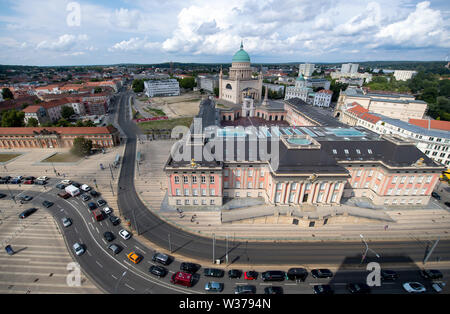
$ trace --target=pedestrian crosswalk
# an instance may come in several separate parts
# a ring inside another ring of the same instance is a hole
[[[25,209],[8,200],[1,200],[0,205],[0,217],[1,221],[0,228],[0,239],[2,246],[0,253],[0,294],[78,294],[85,293],[94,294],[102,292],[82,274],[79,288],[67,285],[67,278],[70,273],[67,267],[73,261],[68,251],[63,238],[55,222],[49,213],[41,209],[26,219],[22,220],[18,218],[18,214]],[[16,253],[10,257],[3,248],[6,245],[11,245]]]

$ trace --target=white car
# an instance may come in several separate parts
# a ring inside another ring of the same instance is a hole
[[[71,185],[72,183],[72,181],[70,180],[63,180],[62,179],[61,184],[67,185]]]
[[[66,228],[72,225],[72,222],[70,218],[63,218],[62,221],[65,228],[66,226]]]
[[[446,284],[445,282],[437,282],[432,285],[432,288],[438,293],[443,292],[441,291],[445,288]]]
[[[112,212],[112,211],[109,207],[105,207],[104,209],[103,207],[103,212],[107,215],[111,214]]]
[[[403,284],[403,287],[407,292],[412,293],[422,293],[426,292],[426,289],[421,283],[417,282],[409,282]]]
[[[86,185],[82,185],[81,187],[81,191],[82,190],[86,192],[90,191],[91,190],[91,186],[90,188],[89,186],[85,184]]]
[[[80,256],[85,253],[85,249],[84,248],[81,244],[77,243],[76,242],[73,246],[74,251],[77,256]]]
[[[123,229],[119,231],[119,235],[125,240],[127,240],[131,238],[131,233],[124,229]]]
[[[45,176],[40,176],[42,177],[38,177],[37,180],[38,181],[45,181],[49,180],[49,177]]]

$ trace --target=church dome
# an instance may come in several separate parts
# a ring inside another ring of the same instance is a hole
[[[247,52],[243,49],[243,45],[241,42],[241,47],[239,51],[235,54],[232,60],[232,62],[249,62],[250,64],[250,57]]]
[[[305,81],[305,80],[302,74],[300,73],[299,77],[295,80],[297,81]]]

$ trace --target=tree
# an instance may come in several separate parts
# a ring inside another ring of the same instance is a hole
[[[79,137],[74,140],[72,150],[71,148],[71,153],[78,156],[82,156],[81,157],[90,155],[92,148],[92,140],[88,140],[83,137]]]
[[[219,96],[220,89],[218,88],[214,88],[214,93],[216,97],[220,97]]]
[[[101,87],[97,87],[96,89],[95,87],[94,94],[102,93],[100,92],[102,92],[102,88]]]
[[[132,84],[133,91],[136,93],[142,93],[145,89],[144,80],[136,79],[135,79]]]
[[[71,116],[75,114],[73,107],[69,106],[63,106],[61,110],[61,115],[65,120],[70,119]]]
[[[18,111],[14,109],[7,111],[2,114],[1,126],[4,127],[23,127],[24,125],[24,119],[25,115],[24,112]]]
[[[13,94],[9,88],[3,88],[2,91],[3,99],[6,100],[10,100],[14,99],[14,95]]]
[[[180,86],[185,89],[192,89],[197,85],[195,81],[195,78],[191,77],[186,77],[188,78],[182,78],[184,79],[180,80]]]
[[[27,127],[38,127],[39,125],[39,121],[37,119],[33,118],[29,118],[28,120]]]

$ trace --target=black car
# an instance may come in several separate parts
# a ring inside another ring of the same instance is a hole
[[[334,294],[334,290],[332,289],[330,285],[314,285],[313,288],[314,294],[326,294],[324,295]]]
[[[438,200],[442,199],[441,198],[441,197],[438,193],[434,192],[433,193],[432,191],[431,196],[437,199]]]
[[[120,253],[122,251],[122,247],[116,244],[112,244],[107,247],[115,254],[115,255]]]
[[[235,294],[255,294],[256,292],[256,286],[252,285],[240,285],[235,288]]]
[[[36,185],[46,185],[47,183],[47,181],[41,180],[37,180],[33,183]]]
[[[420,273],[421,276],[426,279],[434,280],[441,279],[443,278],[443,274],[438,270],[421,270]]]
[[[32,200],[33,198],[33,197],[25,195],[26,196],[23,196],[19,198],[21,201],[25,201],[27,202]]]
[[[300,280],[304,282],[306,279],[308,275],[308,271],[306,269],[302,268],[292,268],[288,270],[287,275],[287,279],[295,281]]]
[[[183,262],[180,266],[180,270],[185,272],[193,274],[197,272],[200,267],[199,265],[192,263]]]
[[[283,294],[284,292],[283,288],[278,286],[270,286],[265,288],[264,291],[265,294]]]
[[[109,219],[113,225],[114,226],[116,226],[120,224],[120,219],[118,217],[114,216],[110,216]]]
[[[450,202],[445,202],[444,204],[448,207],[450,207]]]
[[[88,205],[88,206],[91,211],[97,209],[98,208],[96,204],[92,202],[91,201]]]
[[[240,279],[242,275],[242,271],[240,270],[234,269],[232,269],[228,271],[228,275],[230,279]]]
[[[207,268],[205,269],[204,270],[204,275],[207,277],[215,277],[220,278],[224,276],[224,271],[219,269]]]
[[[76,187],[76,188],[80,188],[82,186],[80,184],[76,182],[72,182],[71,186],[72,185]]]
[[[19,216],[20,219],[24,219],[28,217],[34,213],[39,209],[36,208],[32,208],[28,209],[21,213]]]
[[[164,265],[168,265],[172,262],[173,258],[173,257],[170,256],[165,254],[159,253],[155,253],[152,258],[152,261],[160,263]]]
[[[9,181],[2,179],[0,179],[0,184],[7,184]]]
[[[64,190],[66,187],[66,185],[60,183],[56,185],[56,188],[62,190]]]
[[[266,271],[268,272],[263,272],[261,275],[262,280],[265,281],[284,281],[286,276],[286,273],[283,271]]]
[[[102,199],[101,199],[97,201],[98,206],[101,207],[107,204],[107,202]]]
[[[27,177],[23,180],[28,181],[31,180],[29,181],[34,181],[37,179],[33,176],[28,176],[30,177]]]
[[[161,278],[166,276],[167,272],[168,273],[167,269],[161,266],[152,265],[149,269],[149,272],[154,275]]]
[[[115,237],[113,233],[111,232],[105,232],[104,235],[105,240],[109,242],[113,242],[111,241],[115,240]]]
[[[100,193],[99,193],[94,190],[92,190],[89,192],[91,196],[95,198],[100,196]]]
[[[394,280],[398,279],[398,275],[395,271],[389,270],[381,270],[381,279],[385,281],[396,281]]]
[[[365,283],[350,283],[346,285],[348,290],[351,294],[367,294],[371,291],[369,286]]]
[[[6,197],[8,195],[1,193],[0,194],[0,199],[2,199]]]
[[[328,269],[313,269],[311,272],[312,277],[315,278],[329,278],[333,276],[333,273]]]
[[[42,204],[44,207],[49,208],[54,205],[54,203],[49,201],[44,201]]]

